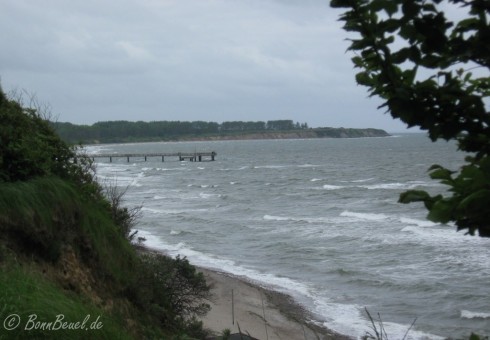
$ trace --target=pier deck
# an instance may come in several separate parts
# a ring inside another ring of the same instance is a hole
[[[149,158],[161,157],[163,163],[166,157],[177,157],[179,161],[183,161],[187,160],[192,162],[197,161],[201,162],[202,160],[214,161],[217,153],[213,151],[211,152],[200,152],[186,153],[182,152],[176,153],[142,153],[120,154],[115,153],[113,154],[92,154],[87,156],[91,158],[95,161],[95,158],[108,158],[111,163],[113,158],[126,158],[128,163],[131,158],[142,158],[145,162]]]

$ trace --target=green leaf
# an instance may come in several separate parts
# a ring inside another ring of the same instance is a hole
[[[409,69],[404,71],[403,74],[403,80],[406,82],[404,83],[410,85],[414,82],[417,72],[417,68],[412,68],[414,69]]]
[[[424,202],[430,199],[431,198],[429,194],[425,191],[417,190],[412,190],[401,193],[398,202],[401,203],[407,204],[408,203],[424,201]]]
[[[405,17],[408,18],[412,18],[416,16],[419,13],[420,9],[420,5],[416,4],[416,2],[414,1],[404,1],[402,7],[402,11]]]
[[[478,27],[479,22],[478,19],[474,18],[469,18],[467,19],[461,20],[457,25],[456,30],[459,31],[465,31],[469,29],[473,29],[477,27]]]
[[[445,224],[452,220],[452,215],[454,208],[452,203],[446,199],[442,199],[435,202],[430,211],[427,218],[432,221],[441,223]]]
[[[407,47],[405,47],[396,52],[392,54],[392,58],[391,61],[396,64],[400,64],[404,62],[410,57],[411,53],[411,49]]]
[[[389,19],[385,21],[381,21],[378,26],[378,28],[384,32],[392,33],[399,29],[401,25],[400,20],[394,19]]]
[[[367,72],[361,72],[356,74],[356,80],[358,84],[362,85],[369,86],[373,85],[373,80]]]
[[[364,63],[364,62],[363,58],[362,58],[358,56],[356,56],[351,59],[355,66],[361,68],[359,67],[363,67]]]
[[[333,8],[348,8],[352,7],[351,5],[352,1],[346,0],[331,0],[330,2],[330,6]]]
[[[433,179],[437,179],[451,181],[452,179],[451,174],[452,176],[453,172],[447,169],[443,168],[439,168],[439,169],[434,170],[430,173],[430,177]]]
[[[470,209],[476,212],[483,209],[486,210],[490,205],[490,190],[486,189],[482,189],[470,195],[461,201],[459,205],[458,204],[458,209],[466,210]]]
[[[430,171],[437,169],[445,169],[440,165],[438,164],[434,164],[427,170]]]
[[[386,1],[386,4],[384,9],[386,12],[390,17],[398,11],[398,5],[395,1],[391,0],[387,0],[389,1]]]
[[[472,333],[471,332],[471,336],[470,334],[469,340],[483,340],[479,335]]]

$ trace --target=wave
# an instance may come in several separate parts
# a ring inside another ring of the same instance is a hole
[[[461,318],[470,319],[486,319],[490,318],[490,313],[482,312],[476,312],[465,310],[461,310]]]
[[[215,188],[220,186],[218,185],[214,185],[204,184],[198,185],[200,184],[188,184],[187,187],[191,187],[204,188]]]
[[[436,226],[439,224],[426,220],[421,220],[409,218],[402,217],[399,219],[401,223],[406,224],[413,225],[421,227],[431,227]]]
[[[302,164],[304,165],[299,165],[296,167],[303,168],[308,168],[317,167],[320,165],[308,164]]]
[[[385,183],[369,185],[365,185],[359,186],[359,187],[371,190],[408,190],[416,188],[424,185],[425,184],[417,183],[403,183],[395,182],[393,183]]]
[[[155,200],[158,200],[167,199],[167,197],[163,196],[156,195],[152,198]]]
[[[353,212],[346,210],[341,213],[340,216],[345,217],[350,217],[355,218],[361,220],[376,221],[380,221],[389,219],[389,216],[385,214],[369,213],[361,213]]]
[[[331,222],[332,218],[322,217],[313,218],[305,217],[294,217],[282,216],[264,215],[263,218],[264,220],[275,221],[291,221],[296,222],[317,223],[326,223]]]
[[[253,169],[279,169],[286,168],[289,166],[281,165],[266,165],[264,166],[254,166]]]
[[[149,232],[141,231],[139,235],[146,240],[144,244],[149,248],[160,251],[172,257],[179,255],[184,256],[193,264],[200,267],[227,273],[266,288],[273,289],[291,296],[306,309],[311,311],[316,320],[310,320],[314,323],[323,325],[342,334],[356,335],[360,337],[365,335],[370,328],[370,322],[363,314],[363,307],[355,304],[347,304],[334,302],[324,295],[324,290],[318,290],[307,283],[298,281],[294,279],[261,272],[257,270],[238,265],[235,261],[200,252],[188,247],[186,243],[168,244]],[[401,338],[409,327],[408,325],[384,322],[385,329],[391,338]],[[410,330],[410,339],[433,339],[438,340],[444,338],[414,330]]]
[[[336,190],[345,188],[345,186],[330,185],[326,184],[327,185],[323,185],[323,189],[330,190]]]
[[[250,168],[247,166],[241,166],[243,167],[235,168],[223,168],[217,170],[219,171],[240,171]]]
[[[187,171],[187,169],[179,168],[142,168],[142,170],[147,172],[152,171]]]
[[[207,212],[211,210],[207,209],[157,209],[145,207],[141,207],[143,208],[140,210],[156,214],[163,214],[167,215],[180,214],[184,214],[192,212]]]
[[[199,197],[204,199],[208,199],[214,197],[222,198],[221,197],[223,196],[220,194],[209,194],[201,192],[200,194],[199,192]]]
[[[182,235],[193,234],[192,232],[180,230],[171,230],[169,234],[172,236],[177,236]]]
[[[263,273],[256,270],[240,266],[234,261],[217,257],[213,255],[200,252],[192,249],[183,242],[174,245],[166,243],[156,236],[146,231],[140,231],[138,235],[146,239],[145,246],[151,249],[158,250],[172,257],[179,255],[187,257],[192,264],[201,267],[224,272],[246,279],[266,288],[272,288],[282,292],[288,293],[301,294],[309,296],[311,290],[309,286],[303,283],[284,277],[279,277],[275,275],[267,273]]]
[[[369,178],[365,179],[362,179],[349,181],[352,183],[362,183],[371,181],[375,179],[376,178]]]
[[[438,183],[430,183],[419,181],[415,181],[403,183],[402,182],[382,183],[369,184],[361,185],[363,183],[368,182],[374,180],[374,178],[366,178],[368,179],[363,179],[348,181],[341,181],[344,183],[351,183],[351,185],[337,185],[327,184],[323,185],[323,189],[328,190],[351,189],[355,189],[382,190],[409,190],[422,187],[431,187],[442,186]],[[314,182],[321,181],[322,179],[314,178],[309,181]]]
[[[358,305],[350,304],[333,303],[333,302],[319,300],[315,302],[315,314],[325,315],[327,320],[322,325],[341,334],[355,335],[359,338],[363,338],[372,328],[372,324],[367,318],[364,313],[364,307]],[[406,331],[410,328],[410,325],[383,321],[383,326],[389,339],[402,339],[405,335]],[[411,329],[408,335],[408,339],[441,340],[446,339],[443,337]]]
[[[266,220],[284,221],[287,221],[294,220],[293,218],[287,217],[274,216],[268,215],[264,215],[263,219]]]

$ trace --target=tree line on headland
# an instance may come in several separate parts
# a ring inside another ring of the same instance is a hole
[[[61,138],[67,142],[76,144],[128,142],[147,141],[214,139],[261,139],[284,138],[315,138],[370,137],[389,136],[384,130],[376,129],[317,128],[309,128],[307,123],[292,122],[294,120],[244,121],[226,121],[221,123],[201,121],[155,121],[149,122],[139,121],[135,122],[119,120],[120,121],[110,121],[98,122],[91,125],[77,125],[65,122],[53,122],[53,126]]]

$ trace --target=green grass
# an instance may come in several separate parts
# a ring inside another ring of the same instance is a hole
[[[68,291],[64,291],[41,275],[23,266],[16,264],[2,269],[0,279],[0,339],[30,339],[35,338],[68,339],[94,338],[101,339],[131,339],[130,335],[121,327],[124,323],[96,307],[88,301],[84,301],[80,296]],[[80,328],[78,329],[63,329],[62,324],[67,328]],[[11,330],[6,329],[16,327]]]
[[[83,294],[79,292],[64,290],[56,279],[42,274],[43,267],[56,265],[64,249],[71,248],[83,266],[92,273],[99,289],[97,293],[112,299],[124,299],[123,292],[129,283],[135,280],[133,272],[137,259],[135,251],[113,223],[103,202],[84,199],[76,188],[67,182],[57,178],[38,178],[30,181],[0,184],[0,267],[1,271],[0,286],[0,333],[9,338],[53,337],[58,338],[68,338],[88,336],[91,330],[78,330],[42,332],[34,329],[28,332],[6,332],[3,323],[6,317],[12,313],[18,314],[25,323],[33,313],[37,316],[37,321],[54,322],[60,313],[64,315],[67,322],[82,322],[87,315],[91,314],[89,326],[99,314],[106,329],[94,332],[88,337],[107,338],[127,338],[122,331],[113,331],[122,328],[123,322],[117,327],[111,325],[118,324],[88,301],[82,301]]]
[[[17,243],[12,245],[23,248],[32,254],[53,262],[57,260],[60,255],[63,246],[71,245],[81,257],[86,262],[99,268],[99,273],[110,274],[115,282],[122,283],[128,279],[128,271],[134,266],[136,259],[136,253],[127,240],[120,233],[107,212],[108,206],[103,202],[84,199],[72,185],[65,181],[55,178],[41,178],[24,182],[4,183],[0,184],[0,231],[8,237],[9,241]]]
[[[172,294],[179,294],[179,287],[162,287],[162,282],[156,279],[151,266],[143,260],[113,221],[109,203],[101,197],[89,198],[73,185],[62,179],[52,177],[32,179],[22,182],[0,183],[0,339],[48,338],[59,339],[95,338],[99,339],[152,338],[175,339],[186,338],[185,334],[200,334],[202,324],[181,320],[180,310],[173,310]],[[193,273],[182,278],[189,284],[205,290]],[[20,324],[13,330],[6,329],[14,320],[8,317],[15,314],[19,316]],[[90,328],[98,316],[103,327],[99,330]],[[60,329],[64,321],[66,327],[79,328],[86,317],[85,329]],[[169,269],[168,277],[175,273]],[[202,297],[196,296],[196,301]]]

